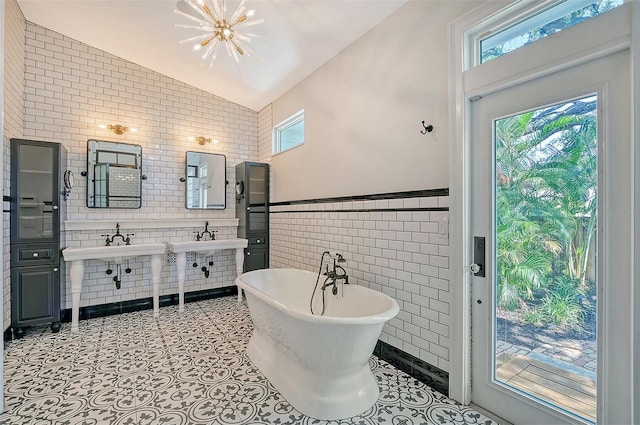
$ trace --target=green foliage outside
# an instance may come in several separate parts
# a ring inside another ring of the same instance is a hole
[[[531,324],[570,328],[580,326],[585,316],[582,299],[593,290],[595,274],[593,253],[597,224],[597,151],[596,100],[593,96],[502,119],[496,122],[496,170],[497,290],[497,302],[500,309],[521,311],[523,320]]]
[[[486,50],[482,49],[481,56],[481,64],[498,57],[560,31],[602,14],[622,4],[623,0],[593,0],[590,4],[586,5],[571,13],[533,29],[528,32],[510,40],[507,40],[495,47]]]

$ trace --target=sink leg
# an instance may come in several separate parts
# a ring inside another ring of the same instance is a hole
[[[178,284],[179,308],[180,313],[184,312],[184,283],[186,271],[186,252],[176,253],[176,261]]]
[[[84,272],[84,260],[74,260],[71,265],[70,272],[72,303],[72,319],[71,332],[76,334],[79,330],[79,317],[80,297]]]
[[[244,249],[242,248],[236,248],[236,274],[238,278],[243,272],[244,254]],[[242,290],[239,286],[238,289],[238,302],[241,303],[243,298],[242,295]]]
[[[162,262],[161,255],[152,255],[151,258],[152,285],[153,291],[153,317],[158,319],[159,315],[159,288],[161,268]]]

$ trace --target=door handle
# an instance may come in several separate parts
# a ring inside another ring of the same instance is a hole
[[[474,237],[474,243],[473,250],[474,254],[473,259],[474,263],[470,266],[470,270],[474,276],[479,277],[485,277],[485,237]]]

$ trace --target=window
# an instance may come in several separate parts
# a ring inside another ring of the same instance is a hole
[[[604,13],[623,4],[623,0],[565,0],[553,2],[541,2],[539,8],[535,8],[524,15],[516,18],[515,22],[507,19],[502,22],[512,21],[507,24],[492,29],[487,33],[479,37],[479,63],[484,63],[567,28]]]
[[[304,109],[295,114],[275,126],[273,130],[273,155],[290,149],[303,144],[304,142]]]

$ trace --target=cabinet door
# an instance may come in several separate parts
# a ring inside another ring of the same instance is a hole
[[[34,242],[53,242],[58,240],[59,226],[59,212],[58,207],[59,193],[59,164],[60,146],[54,143],[12,139],[11,149],[12,175],[11,195],[13,212],[11,238],[11,243]]]
[[[268,250],[264,248],[247,248],[245,251],[244,272],[248,272],[254,270],[263,269],[268,268]]]
[[[12,327],[19,327],[59,321],[60,301],[58,274],[58,268],[54,266],[49,266],[14,268],[11,272],[12,296]]]
[[[247,211],[247,233],[264,232],[268,230],[268,166],[261,164],[250,164],[248,168],[248,184],[246,196],[248,200]]]

